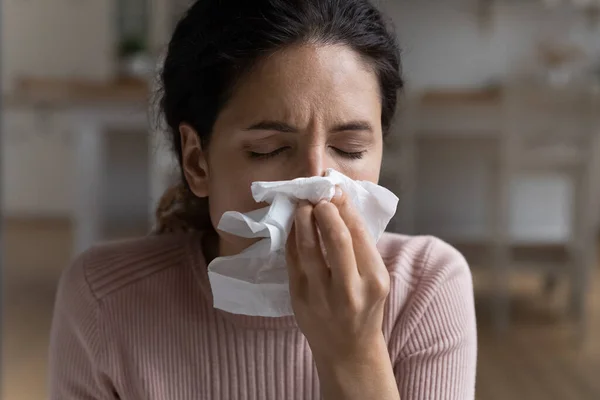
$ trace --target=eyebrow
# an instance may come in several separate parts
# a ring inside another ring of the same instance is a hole
[[[365,121],[352,121],[350,122],[341,124],[335,126],[332,130],[332,132],[359,131],[373,132],[373,127],[369,122]]]
[[[258,130],[269,131],[275,131],[285,133],[297,133],[298,129],[284,122],[272,120],[265,120],[252,125],[245,130],[248,131]],[[350,122],[340,124],[333,127],[332,132],[359,131],[373,132],[373,127],[368,121],[352,121]]]
[[[266,120],[252,125],[245,130],[249,131],[256,130],[271,131],[275,131],[285,133],[296,133],[298,130],[290,125],[280,121]]]

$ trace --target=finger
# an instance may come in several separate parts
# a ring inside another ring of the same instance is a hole
[[[359,240],[363,242],[369,241],[374,242],[372,236],[367,228],[363,218],[355,207],[351,200],[345,192],[338,187],[336,190],[336,194],[330,202],[336,206],[342,219],[345,223],[353,237],[354,240]]]
[[[336,206],[329,202],[323,201],[314,208],[314,213],[324,246],[325,253],[325,257],[330,267],[333,280],[340,283],[348,284],[359,277],[356,263],[351,235],[340,215]]]
[[[308,202],[303,201],[299,205],[297,210],[294,224],[295,228],[296,248],[297,256],[300,267],[309,280],[309,284],[314,285],[323,286],[328,283],[329,275],[329,271],[320,246],[318,233],[314,213],[314,206]]]
[[[306,278],[305,277],[301,270],[298,257],[295,230],[293,226],[292,229],[288,237],[286,245],[286,263],[289,275],[290,291],[292,296],[299,294]]]
[[[299,264],[297,248],[296,243],[297,241],[294,227],[292,227],[286,243],[286,260],[288,271],[290,275],[298,276],[302,275],[302,271]]]
[[[361,276],[367,274],[374,272],[374,262],[382,259],[377,249],[375,241],[365,223],[363,218],[353,204],[350,198],[340,188],[332,200],[332,204],[336,206],[340,216],[351,235],[358,272]]]

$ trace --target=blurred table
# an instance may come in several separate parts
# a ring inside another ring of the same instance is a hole
[[[64,79],[41,79],[33,78],[20,80],[14,93],[4,98],[4,106],[15,108],[21,107],[46,110],[59,111],[66,115],[71,126],[75,143],[75,209],[72,215],[75,232],[73,250],[76,255],[102,239],[102,223],[103,213],[101,201],[104,183],[106,179],[107,145],[106,132],[115,130],[140,132],[147,135],[151,130],[150,119],[148,115],[150,92],[147,83],[133,80],[120,80],[109,82],[95,82]],[[150,166],[151,175],[154,169]]]

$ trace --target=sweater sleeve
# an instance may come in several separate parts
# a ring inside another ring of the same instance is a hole
[[[98,320],[100,311],[98,302],[91,291],[85,276],[85,261],[88,253],[83,254],[63,274],[59,284],[51,329],[49,363],[49,400],[108,400],[117,398],[108,378],[102,371],[100,360],[101,348],[101,339]]]
[[[475,398],[475,384],[477,349],[477,339],[472,280],[467,262],[459,252],[447,244],[439,240],[434,240],[430,246],[419,282],[408,306],[408,318],[399,326],[394,327],[393,337],[403,339],[400,352],[394,364],[394,370],[399,387],[402,400],[471,400]]]

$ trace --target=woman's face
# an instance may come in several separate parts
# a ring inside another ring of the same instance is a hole
[[[222,215],[227,211],[247,212],[265,206],[254,202],[251,193],[251,182],[289,180],[299,177],[322,176],[327,168],[333,168],[356,180],[378,181],[382,156],[382,139],[380,91],[376,75],[354,51],[344,46],[322,45],[307,45],[285,49],[266,58],[244,77],[216,121],[208,149],[202,149],[192,129],[185,125],[181,127],[185,174],[195,195],[209,197],[211,221],[216,228]],[[253,242],[220,232],[220,256],[236,254]]]

